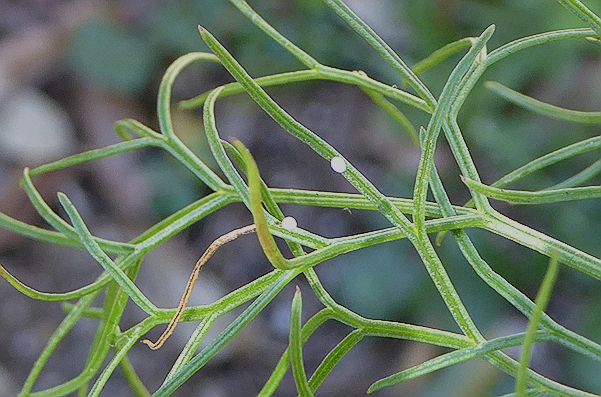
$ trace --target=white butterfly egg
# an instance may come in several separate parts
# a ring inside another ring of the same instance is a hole
[[[281,225],[284,229],[289,230],[291,230],[297,227],[297,222],[295,218],[290,216],[287,216],[282,220]]]
[[[335,172],[339,173],[343,173],[346,169],[347,168],[345,160],[341,157],[337,156],[332,158],[330,163],[331,167]]]

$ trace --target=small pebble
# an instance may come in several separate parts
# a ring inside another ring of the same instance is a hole
[[[331,167],[335,172],[339,173],[343,173],[346,169],[346,163],[344,159],[342,157],[336,156],[331,159]]]
[[[282,220],[281,225],[284,229],[289,230],[291,230],[297,227],[297,223],[296,219],[290,216],[287,216]]]

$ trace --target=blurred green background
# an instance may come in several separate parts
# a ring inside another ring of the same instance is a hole
[[[111,123],[129,116],[156,128],[155,103],[159,79],[171,61],[189,51],[207,51],[196,30],[199,23],[213,33],[254,77],[298,69],[302,66],[242,16],[225,0],[143,0],[82,2],[41,0],[34,2],[7,1],[0,4],[0,75],[11,89],[0,90],[0,117],[14,117],[5,104],[25,89],[37,93],[42,104],[64,116],[67,126],[57,133],[67,154],[116,142]],[[51,203],[59,189],[75,200],[93,230],[112,238],[131,239],[158,220],[207,193],[207,189],[164,153],[148,150],[35,179],[44,195]],[[555,1],[434,1],[357,0],[348,2],[411,66],[445,44],[463,37],[479,35],[491,23],[497,26],[488,51],[512,40],[545,31],[585,25]],[[385,193],[410,198],[419,154],[409,136],[359,90],[332,83],[307,83],[269,90],[288,111],[335,146]],[[457,330],[411,246],[403,241],[349,254],[319,265],[317,271],[336,299],[362,315]],[[551,120],[510,105],[479,84],[462,109],[459,122],[484,183],[490,183],[534,158],[571,143],[599,134],[599,128]],[[493,66],[483,77],[553,104],[579,110],[598,110],[601,97],[601,47],[591,42],[571,40],[544,45],[514,55]],[[273,26],[325,65],[362,71],[389,84],[402,83],[386,63],[319,0],[264,0],[249,2]],[[236,136],[250,147],[269,186],[352,191],[345,183],[332,180],[313,154],[280,129],[243,96],[226,99],[218,107],[218,126],[223,137]],[[257,394],[286,345],[286,316],[293,292],[285,290],[230,351],[193,377],[175,396],[233,396]],[[31,302],[0,283],[0,327],[7,336],[0,350],[0,395],[14,395],[62,312],[58,305]],[[141,288],[160,306],[175,306],[196,257],[219,235],[250,222],[242,206],[232,206],[194,226],[154,257],[140,275]],[[95,276],[100,268],[84,254],[50,249],[6,233],[0,235],[0,261],[26,282],[43,290],[68,290]],[[389,340],[368,340],[352,351],[317,395],[340,396],[363,395],[370,382],[443,352],[427,346]],[[601,212],[598,200],[533,207],[494,204],[502,213],[601,258]],[[493,337],[525,330],[526,320],[479,280],[448,236],[438,250],[464,301],[485,336]],[[493,396],[513,391],[513,380],[484,362],[471,362],[374,394],[380,396]],[[601,340],[598,312],[601,294],[595,281],[563,267],[548,312],[561,323],[597,341]],[[549,259],[486,232],[469,231],[481,254],[494,269],[531,297],[535,296]],[[2,145],[8,133],[0,134],[0,211],[43,225],[26,203],[16,185],[21,168],[49,160],[49,152],[33,158],[34,147]],[[207,267],[207,277],[225,293],[269,270],[256,244],[250,239],[224,248]],[[598,367],[558,346],[546,344],[536,347],[533,368],[559,381],[597,393],[601,390]],[[307,208],[285,207],[305,229],[331,237],[389,226],[379,214]],[[179,338],[154,353],[142,346],[132,349],[133,361],[150,388],[157,388],[191,329],[183,327]],[[48,387],[76,374],[86,353],[84,342],[92,332],[93,322],[75,329],[56,359],[57,366],[39,380]],[[173,95],[184,100],[232,79],[217,65],[192,66],[177,80]],[[596,151],[530,176],[514,186],[534,191],[568,178],[600,157]],[[173,109],[177,133],[211,165],[199,114]],[[435,160],[453,202],[462,205],[468,197],[443,138]],[[326,352],[349,331],[341,325],[329,324],[305,347],[308,371],[316,367]],[[460,54],[420,76],[432,91],[438,94]],[[123,380],[115,378],[104,395],[128,395]],[[416,127],[427,124],[425,115],[401,105]],[[277,395],[294,395],[292,379],[287,378]],[[306,312],[319,310],[319,303],[307,297]],[[131,325],[143,318],[133,308],[127,321]],[[600,14],[601,2],[589,1],[585,3]],[[208,289],[206,279],[197,289]]]

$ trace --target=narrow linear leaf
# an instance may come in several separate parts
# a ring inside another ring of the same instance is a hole
[[[454,230],[453,235],[462,253],[479,276],[492,288],[526,316],[530,316],[534,308],[534,303],[525,295],[493,270],[481,257],[467,234],[464,230]],[[544,314],[542,322],[546,328],[552,330],[557,337],[555,341],[576,352],[596,361],[601,361],[601,345],[583,337],[578,334],[563,327]],[[446,217],[456,215],[456,208],[452,206],[441,185],[439,177],[435,173],[432,187],[436,200],[441,203],[441,209]],[[562,257],[571,259],[580,256],[584,263],[588,263],[588,268],[600,268],[599,260],[590,256],[583,256],[581,252],[570,253],[566,255],[565,250],[575,251],[572,247],[568,247],[555,244],[551,244],[554,248],[547,254],[552,255],[562,252]],[[514,240],[520,243],[524,241],[523,237]],[[498,230],[494,226],[491,230]],[[547,239],[551,239],[543,235]]]
[[[167,375],[165,381],[169,380],[183,368],[192,358],[206,336],[213,326],[215,322],[219,317],[216,310],[213,313],[205,318],[204,317],[191,336]]]
[[[530,317],[524,340],[520,357],[520,366],[517,373],[516,384],[516,397],[522,397],[526,396],[526,392],[528,377],[528,369],[532,351],[535,340],[535,334],[541,322],[542,317],[548,303],[559,272],[559,263],[556,255],[551,259],[535,301],[535,307]]]
[[[267,185],[259,175],[260,180],[262,201],[269,214],[276,218],[280,223],[285,217],[285,215],[282,211],[273,197]],[[228,154],[236,164],[239,167],[246,173],[246,165],[242,156],[233,145],[226,141],[222,140],[221,143]],[[286,242],[294,256],[298,256],[305,255],[302,245],[296,242],[286,239]]]
[[[346,354],[364,338],[365,334],[362,329],[356,329],[348,335],[329,352],[312,375],[309,381],[309,384],[312,390],[316,390],[321,385],[334,369],[335,367]]]
[[[496,234],[504,237],[521,245],[532,249],[549,257],[557,255],[560,262],[573,268],[598,280],[601,280],[601,259],[573,247],[565,243],[513,220],[501,214],[496,213],[494,218],[489,219],[483,226],[484,229]]]
[[[267,397],[273,395],[284,376],[290,364],[290,348],[288,347],[282,355],[272,374],[259,393],[256,397]],[[310,336],[324,323],[329,320],[334,319],[336,315],[331,307],[326,307],[310,318],[305,324],[302,329],[302,344],[306,343]],[[313,269],[309,269],[305,274],[310,273],[314,273]]]
[[[229,158],[223,145],[217,129],[215,117],[215,103],[222,91],[224,87],[218,87],[211,91],[203,107],[203,121],[208,144],[215,160],[221,170],[240,197],[243,203],[250,209],[249,192],[247,187],[242,177]]]
[[[482,184],[457,119],[460,108],[489,65],[518,51],[557,40],[586,38],[598,42],[601,37],[601,19],[578,0],[558,1],[593,28],[548,32],[516,40],[487,54],[486,45],[494,29],[492,25],[477,38],[465,38],[440,48],[410,70],[398,54],[341,0],[323,0],[386,60],[400,76],[399,80],[412,86],[417,96],[369,77],[365,72],[344,70],[322,65],[271,26],[243,0],[230,0],[245,16],[309,69],[254,79],[209,32],[199,27],[202,38],[214,54],[192,53],[180,57],[168,69],[160,83],[157,108],[161,134],[130,118],[114,124],[122,143],[70,156],[24,172],[22,183],[34,207],[56,232],[25,224],[0,213],[0,225],[39,240],[87,250],[105,271],[91,284],[67,293],[44,293],[25,285],[0,265],[0,275],[21,292],[36,299],[55,301],[80,298],[76,304],[62,304],[67,314],[36,361],[20,395],[24,397],[95,396],[102,395],[119,365],[136,394],[145,397],[149,395],[126,357],[131,348],[148,330],[173,318],[176,309],[157,309],[134,283],[143,256],[189,226],[232,203],[244,203],[251,211],[262,249],[275,269],[210,303],[181,310],[181,321],[201,321],[154,397],[168,397],[215,356],[296,277],[303,273],[319,301],[326,307],[302,325],[302,297],[298,288],[292,301],[289,344],[259,396],[274,396],[290,365],[299,396],[312,396],[348,352],[366,336],[410,340],[447,348],[453,351],[375,382],[369,392],[433,372],[470,359],[481,358],[516,380],[515,397],[534,396],[594,397],[592,393],[561,384],[528,368],[534,342],[555,342],[596,362],[601,362],[601,345],[556,323],[544,313],[561,263],[601,281],[601,260],[496,212],[487,199],[491,198],[524,205],[601,198],[601,186],[581,186],[601,172],[601,159],[549,189],[533,192],[503,189],[509,183],[567,158],[601,148],[601,137],[586,139],[533,160],[489,186]],[[61,192],[58,197],[71,221],[62,219],[42,197],[31,180],[32,176],[151,146],[165,150],[214,192],[160,221],[129,243],[94,238],[72,202]],[[265,92],[264,87],[311,80],[334,81],[358,87],[411,134],[422,150],[412,199],[387,197],[329,142],[296,120]],[[416,250],[461,332],[450,332],[424,326],[365,318],[335,301],[325,289],[312,266],[345,253],[407,238]],[[342,167],[331,167],[355,187],[359,194],[268,188],[250,152],[238,140],[232,146],[218,137],[214,105],[219,98],[244,91],[277,123],[327,161],[340,160]],[[488,340],[481,335],[432,243],[430,233],[451,231],[464,257],[488,286],[530,319],[526,333]],[[203,105],[204,132],[222,174],[215,173],[176,135],[171,118],[172,87],[179,73],[193,62],[220,62],[236,80],[183,103],[187,107]],[[535,303],[486,264],[464,229],[482,229],[552,258]],[[283,227],[284,212],[278,207],[284,204],[379,211],[394,226],[333,238],[321,236],[295,225]],[[67,332],[84,316],[99,324],[81,373],[53,387],[33,392],[37,378]],[[433,161],[439,133],[443,130],[452,154],[474,199],[476,209],[452,205]],[[330,319],[352,328],[346,337],[327,354],[308,381],[302,349],[313,332]],[[601,112],[582,112],[561,108],[532,99],[497,83],[488,83],[493,91],[522,106],[555,118],[601,125]],[[470,46],[445,83],[438,100],[416,75]],[[216,320],[235,309],[242,313],[199,353],[200,344]],[[122,333],[121,316],[130,299],[150,315]],[[428,128],[417,131],[394,100],[431,115]],[[286,259],[276,244],[274,237],[284,238],[295,258]],[[520,363],[503,352],[504,348],[523,345]],[[103,308],[90,306],[105,288]],[[427,200],[431,192],[436,202]]]
[[[214,55],[209,53],[195,52],[181,56],[172,63],[165,72],[160,84],[157,99],[157,114],[161,132],[167,137],[170,144],[164,148],[170,149],[173,154],[202,181],[213,190],[227,189],[227,185],[203,162],[187,147],[182,143],[173,130],[173,125],[171,117],[171,103],[172,87],[176,78],[182,70],[192,63],[200,61],[219,62],[219,59]]]
[[[476,38],[470,37],[466,37],[450,43],[433,52],[427,57],[410,68],[417,75],[422,73],[435,66],[446,59],[464,49],[474,44]]]
[[[301,397],[310,397],[314,395],[309,386],[304,366],[302,348],[303,344],[301,331],[302,327],[302,298],[300,289],[297,285],[292,304],[290,321],[289,342],[289,348],[292,371],[297,390]]]
[[[304,274],[318,298],[328,309],[323,309],[332,311],[331,318],[362,332],[365,336],[369,336],[410,340],[440,346],[457,349],[468,347],[474,344],[466,335],[416,325],[383,320],[378,320],[366,318],[337,303],[328,293],[323,287],[314,269],[308,269]],[[352,338],[349,333],[346,337]]]
[[[25,223],[0,212],[0,226],[3,228],[35,240],[42,241],[58,245],[75,248],[82,248],[82,245],[77,241],[72,239],[57,231],[49,230]]]
[[[283,204],[290,204],[325,207],[332,208],[344,208],[375,211],[379,208],[372,202],[360,194],[352,193],[345,193],[311,190],[270,188],[270,192],[276,201]],[[390,202],[401,211],[405,213],[411,213],[414,207],[412,199],[393,197],[386,197]],[[438,204],[429,201],[425,203],[427,217],[441,218],[442,214]],[[475,215],[478,213],[473,209],[467,208],[456,205],[452,207],[456,214],[463,215]]]
[[[517,39],[502,46],[489,53],[485,61],[486,65],[489,66],[502,59],[519,51],[538,45],[548,43],[554,41],[568,39],[585,39],[596,34],[594,30],[590,29],[567,29],[541,33]]]
[[[263,211],[261,188],[261,181],[258,168],[252,156],[248,150],[240,141],[236,140],[233,144],[242,157],[246,165],[248,180],[248,188],[250,196],[250,204],[254,222],[256,226],[256,232],[263,251],[273,266],[279,269],[290,269],[295,267],[290,265],[288,260],[283,256],[269,230],[269,227]]]
[[[400,76],[403,80],[407,82],[432,109],[437,101],[425,85],[390,46],[368,25],[362,20],[343,2],[339,0],[321,0],[335,12],[354,30],[369,44],[378,52],[383,59],[387,61]]]
[[[312,57],[285,37],[268,23],[243,0],[229,0],[251,21],[302,63],[316,73],[319,78],[330,79],[338,81],[345,75],[349,77],[360,75],[366,78],[362,85],[355,79],[345,81],[352,84],[356,84],[365,90],[369,90],[375,95],[374,89],[363,86],[367,83],[376,82],[368,77],[367,74],[361,71],[357,72],[350,72],[325,66]],[[391,104],[386,105],[386,101],[382,98],[375,101],[396,119],[402,119],[402,115],[397,111],[395,112]],[[418,102],[424,110],[428,112],[431,109],[420,99],[412,96],[408,96],[415,100],[408,102],[416,106]],[[406,118],[404,125],[410,134],[415,131]],[[258,84],[262,86],[262,77],[256,80]]]
[[[36,360],[31,370],[26,379],[19,395],[22,396],[28,396],[33,388],[38,377],[58,345],[67,334],[75,325],[80,318],[83,312],[95,300],[100,291],[96,291],[80,299],[62,321],[49,339],[44,348]],[[78,384],[76,388],[80,386]]]
[[[267,34],[287,51],[295,57],[306,66],[311,69],[315,69],[320,65],[319,62],[289,40],[274,28],[249,6],[247,2],[243,0],[229,0],[233,5],[253,23]]]
[[[203,197],[165,218],[141,234],[132,241],[138,252],[146,252],[156,247],[183,230],[214,212],[231,203],[239,200],[235,193],[230,191],[215,192]]]
[[[478,341],[483,339],[461,299],[427,235],[425,223],[427,195],[431,180],[435,174],[434,159],[437,139],[453,104],[459,94],[458,90],[462,89],[461,82],[472,65],[480,62],[480,57],[488,41],[494,32],[495,26],[491,25],[478,38],[475,43],[454,68],[446,82],[441,94],[440,99],[428,123],[426,131],[420,135],[422,150],[415,180],[413,192],[414,204],[414,221],[416,232],[415,238],[408,237],[418,252],[429,274],[455,321],[462,331],[471,338]]]
[[[524,341],[524,334],[516,334],[490,340],[468,347],[447,353],[432,359],[408,369],[374,382],[368,389],[368,393],[406,381],[453,365],[473,359],[477,357],[482,357],[488,353],[502,350],[510,347],[519,346]],[[545,334],[539,333],[539,339],[544,340]]]
[[[130,140],[101,148],[84,152],[63,158],[60,160],[43,165],[30,170],[29,175],[33,176],[70,167],[76,165],[89,162],[132,151],[152,146],[157,146],[157,139],[155,138],[144,137]]]
[[[425,218],[425,206],[430,178],[434,168],[434,154],[436,147],[436,143],[445,119],[454,103],[457,99],[458,91],[461,87],[460,83],[462,79],[468,71],[473,63],[479,62],[478,58],[494,32],[495,26],[491,25],[481,34],[467,53],[462,58],[453,70],[444,86],[438,103],[428,123],[428,125],[424,133],[419,136],[422,144],[422,151],[414,186],[414,202],[415,206],[414,217],[414,221],[418,230],[422,229]]]
[[[201,368],[216,354],[243,328],[253,319],[257,316],[260,311],[291,281],[299,274],[298,270],[287,272],[277,271],[277,277],[271,284],[249,307],[216,338],[198,354],[191,359],[180,371],[168,380],[155,392],[154,397],[165,397],[169,396],[182,384]]]
[[[314,70],[301,70],[297,71],[287,72],[277,74],[259,77],[254,80],[262,87],[266,87],[292,84],[298,82],[308,81],[322,79],[323,77],[320,73]],[[179,101],[179,106],[183,109],[194,109],[202,106],[205,102],[213,89],[197,96],[186,100]],[[236,82],[228,83],[220,86],[221,92],[220,96],[228,96],[245,92],[243,86]]]
[[[137,339],[133,338],[128,338],[120,347],[102,371],[89,392],[88,397],[98,397],[103,390],[109,378],[120,363],[126,358],[126,354],[137,341]],[[128,374],[131,379],[132,374]],[[147,391],[145,395],[149,395]]]
[[[260,178],[261,192],[263,203],[268,211],[270,213],[274,216],[281,221],[284,217],[283,213],[273,198],[269,191],[268,187],[265,183],[262,178]],[[237,150],[235,146],[225,140],[221,140],[221,144],[225,150],[227,154],[231,157],[234,163],[241,169],[243,173],[248,174],[248,173],[244,159],[240,152]]]
[[[102,318],[104,314],[104,310],[102,308],[98,307],[87,307],[82,313],[82,317],[100,319]],[[63,312],[68,313],[72,310],[73,310],[75,305],[71,303],[64,302],[61,306],[62,306]]]
[[[575,187],[582,184],[587,182],[601,173],[601,160],[598,160],[583,170],[559,183],[550,187],[549,190]]]
[[[325,66],[321,66],[318,70],[302,70],[258,77],[254,80],[259,86],[264,87],[283,85],[289,85],[296,82],[319,80],[328,80],[357,86],[363,89],[368,89],[380,93],[386,97],[413,107],[427,113],[431,113],[431,108],[420,98],[407,92],[383,83],[368,76],[364,73],[334,68]],[[193,109],[202,106],[205,102],[210,94],[211,90],[193,98],[181,101],[179,104],[183,109]],[[235,82],[221,85],[222,90],[221,97],[235,94],[245,92],[245,88],[240,84]]]
[[[150,393],[138,375],[127,355],[121,359],[120,364],[120,368],[123,374],[123,375],[130,387],[137,397],[150,397]]]
[[[584,5],[581,1],[577,0],[558,0],[560,4],[561,4],[578,17],[590,26],[596,32],[598,36],[601,36],[601,18],[594,13]]]
[[[540,101],[511,89],[497,82],[491,81],[487,81],[484,85],[500,96],[517,105],[532,111],[548,117],[563,120],[581,123],[596,124],[601,124],[601,112],[587,112],[568,109],[556,106]]]
[[[79,240],[78,236],[73,227],[58,216],[44,200],[35,187],[30,177],[30,172],[28,168],[24,168],[21,182],[31,202],[36,210],[42,217],[49,224],[67,237],[75,241]],[[112,253],[130,253],[135,250],[135,246],[131,244],[106,240],[98,238],[94,238],[101,247]]]
[[[505,299],[526,316],[530,317],[534,309],[535,305],[529,298],[497,273],[482,259],[465,231],[461,230],[453,231],[453,235],[459,246],[464,256],[480,277],[501,296]],[[544,328],[552,331],[556,335],[562,335],[555,341],[578,353],[586,356],[601,363],[601,345],[583,337],[565,328],[554,321],[543,313],[541,323]]]
[[[112,279],[109,273],[103,272],[94,282],[73,290],[66,292],[42,292],[26,285],[16,278],[0,265],[0,275],[4,278],[16,289],[27,296],[33,299],[41,300],[50,302],[55,301],[66,301],[75,299],[79,299],[106,286]],[[133,263],[139,259],[138,255],[131,254],[125,257],[121,256],[117,258],[116,265],[123,269],[130,267]],[[79,243],[78,246],[84,246]]]
[[[17,290],[23,294],[33,299],[51,302],[52,301],[65,301],[79,298],[102,287],[94,283],[80,289],[66,293],[54,293],[42,292],[26,285],[19,280],[9,272],[0,264],[0,275],[12,285]]]
[[[103,311],[104,313],[89,351],[89,354],[84,368],[79,375],[61,384],[48,389],[32,393],[23,393],[22,396],[35,397],[47,397],[64,396],[69,395],[78,390],[87,390],[90,381],[100,369],[114,341],[115,332],[128,299],[127,295],[120,289],[117,283],[111,282],[108,286],[106,291]],[[141,261],[138,261],[136,264],[127,270],[128,276],[134,278],[137,273]],[[96,293],[89,295],[93,297],[90,304],[98,294]],[[78,302],[85,301],[88,297],[87,295]]]
[[[149,314],[157,313],[158,308],[150,302],[134,283],[108,256],[98,245],[94,240],[78,212],[65,194],[58,193],[59,200],[70,218],[73,225],[83,244],[91,255],[113,278],[127,293],[132,300],[143,310]]]
[[[170,109],[171,101],[172,87],[177,77],[181,71],[190,64],[197,61],[206,61],[219,63],[219,59],[214,55],[209,53],[196,52],[184,55],[175,60],[168,68],[163,76],[159,87],[159,91],[157,99],[157,108],[160,130],[164,135],[172,139],[176,137],[173,128]]]
[[[384,95],[380,94],[380,93],[370,89],[363,89],[366,94],[379,106],[385,111],[407,131],[412,139],[413,143],[417,146],[419,146],[419,137],[417,132],[415,128],[411,122],[399,108],[386,99]]]
[[[601,198],[601,186],[592,186],[535,191],[526,191],[503,189],[490,186],[472,180],[468,178],[462,177],[462,181],[471,189],[488,197],[514,204],[542,204]]]
[[[594,150],[601,149],[601,136],[596,136],[575,143],[546,154],[538,158],[533,160],[509,173],[504,176],[490,186],[501,188],[519,180],[536,171],[540,170],[564,160]]]

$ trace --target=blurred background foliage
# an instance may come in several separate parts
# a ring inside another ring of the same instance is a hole
[[[254,77],[298,69],[301,65],[242,16],[227,0],[19,1],[0,2],[0,55],[12,54],[10,44],[38,29],[57,36],[46,37],[50,52],[31,46],[31,53],[0,57],[2,76],[20,89],[0,93],[0,118],[12,115],[1,111],[15,91],[32,88],[67,114],[74,131],[63,128],[69,153],[117,142],[110,125],[118,119],[132,116],[156,129],[155,106],[157,87],[164,69],[177,57],[189,51],[207,51],[196,30],[199,23],[212,32]],[[96,229],[114,238],[131,239],[146,227],[205,194],[207,189],[162,152],[150,150],[79,167],[53,176],[39,178],[40,189],[51,202],[57,189],[66,191]],[[497,27],[488,51],[521,36],[584,25],[555,1],[493,0],[355,1],[348,2],[411,66],[445,44],[467,36],[477,36],[493,22]],[[307,83],[269,90],[289,112],[332,143],[386,193],[410,198],[419,154],[408,135],[358,90],[331,83]],[[316,269],[337,300],[363,315],[457,330],[409,243],[397,242],[344,256],[321,265]],[[480,85],[473,91],[460,114],[460,125],[485,183],[489,183],[540,155],[599,133],[599,128],[545,119],[507,103]],[[493,66],[484,76],[539,99],[577,110],[599,110],[601,95],[601,47],[583,40],[550,43],[514,55]],[[262,0],[249,3],[282,33],[325,65],[362,71],[391,85],[402,83],[384,61],[319,0]],[[221,101],[218,118],[222,136],[236,136],[250,146],[269,185],[276,187],[293,187],[349,191],[350,186],[331,181],[302,145],[286,135],[242,95]],[[234,352],[193,378],[178,395],[211,396],[254,395],[285,347],[286,309],[293,295],[285,293],[243,338]],[[215,214],[194,227],[161,256],[141,271],[140,284],[159,305],[174,306],[196,256],[217,236],[249,222],[249,215],[238,205],[226,214]],[[47,334],[39,325],[58,321],[44,319],[35,302],[24,301],[5,283],[1,284],[2,328],[11,334],[0,348],[0,375],[9,396],[22,381]],[[370,381],[440,353],[427,346],[377,340],[363,343],[323,387],[325,396],[361,395]],[[535,207],[496,205],[502,212],[596,256],[601,256],[601,213],[598,200]],[[490,338],[525,328],[527,322],[479,280],[459,252],[449,236],[440,247],[441,257],[482,332]],[[79,285],[80,279],[60,282],[83,266],[91,278],[99,269],[90,259],[31,247],[32,243],[2,233],[0,260],[35,287],[62,290]],[[480,363],[468,363],[378,394],[433,396],[501,394],[512,390],[513,380]],[[549,310],[552,317],[594,339],[601,340],[598,312],[601,294],[596,282],[563,267]],[[469,231],[481,253],[494,269],[530,296],[534,298],[548,259],[484,232]],[[226,292],[269,270],[252,239],[233,247],[225,247],[206,270]],[[535,350],[534,368],[559,381],[600,392],[599,370],[556,346],[541,345]],[[330,237],[388,225],[381,216],[367,213],[288,207],[287,211],[298,218],[300,226]],[[26,205],[15,185],[22,167],[49,160],[28,155],[13,156],[6,145],[0,154],[0,210],[30,222],[43,224]],[[218,65],[201,65],[189,68],[174,86],[174,97],[184,100],[232,79]],[[537,190],[561,181],[599,158],[597,151],[538,173],[515,185],[519,188]],[[135,348],[134,364],[143,367],[142,378],[157,386],[166,368],[159,361],[171,362],[178,349],[174,341],[158,352]],[[177,133],[211,164],[198,113],[173,110]],[[461,205],[469,198],[442,138],[436,163],[454,202]],[[346,328],[332,324],[307,350],[309,370],[318,364],[325,345],[332,345],[343,336]],[[460,54],[420,76],[437,95]],[[416,127],[427,123],[427,116],[401,105]],[[73,375],[77,369],[60,367],[44,381]],[[77,354],[78,332],[62,358]],[[30,314],[14,324],[15,305]],[[126,395],[118,381],[106,395]],[[601,2],[586,1],[587,6],[601,14]],[[292,395],[290,381],[278,395]],[[272,335],[276,343],[266,348],[265,335]],[[314,301],[306,310],[315,310],[320,306]],[[134,311],[131,322],[141,316]],[[27,68],[18,67],[27,59]]]

